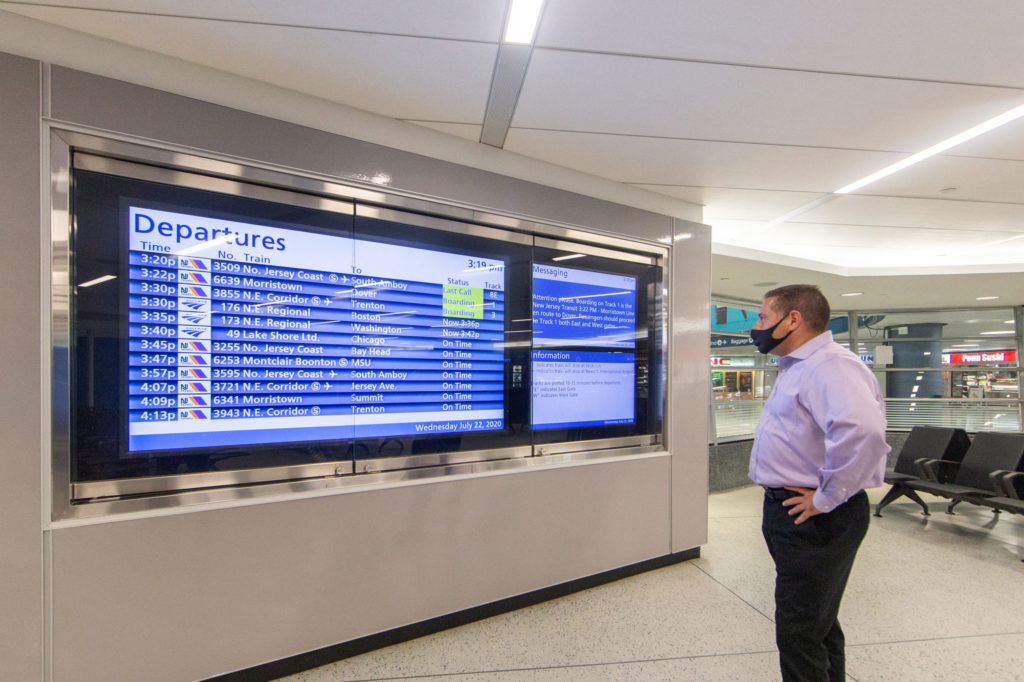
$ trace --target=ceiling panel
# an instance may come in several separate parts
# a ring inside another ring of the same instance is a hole
[[[518,127],[589,131],[699,139],[915,152],[1023,103],[1024,91],[777,70],[555,51],[534,50],[513,122]]]
[[[1024,161],[1012,161],[946,156],[932,158],[863,188],[859,193],[877,195],[940,198],[947,197],[972,201],[1018,203],[1024,202]],[[942,191],[952,188],[948,193]]]
[[[800,215],[796,220],[829,224],[850,224],[909,227],[928,227],[945,229],[1014,231],[1024,233],[1024,203],[1015,204],[988,203],[947,199],[916,199],[896,197],[845,195]]]
[[[783,192],[759,190],[749,190],[709,188],[705,191],[706,203],[704,215],[706,220],[713,220],[721,218],[766,221],[774,219],[820,198],[821,194],[791,191]]]
[[[860,0],[853,2],[810,0],[781,0],[773,2],[751,2],[747,0],[645,0],[641,4],[615,0],[548,0],[538,38],[538,45],[793,68],[1023,87],[1024,72],[1018,67],[1024,58],[1024,4],[1016,0],[899,0]]]
[[[712,289],[715,294],[739,300],[760,301],[767,287],[757,284],[771,280],[780,284],[799,283],[813,283],[819,285],[835,310],[882,311],[897,308],[942,308],[975,306],[1004,307],[1020,300],[1019,292],[1024,289],[1024,273],[975,274],[969,277],[955,277],[956,287],[950,287],[952,278],[947,275],[864,276],[858,275],[845,276],[773,263],[760,258],[752,251],[746,257],[715,255],[712,264]],[[1000,300],[982,303],[975,300],[978,296],[999,295]],[[863,296],[842,298],[841,293],[863,291]]]
[[[856,268],[890,268],[972,266],[997,263],[1015,270],[1024,269],[1024,233],[981,233],[962,230],[945,230],[820,224],[816,223],[789,223],[769,228],[758,222],[721,220],[713,222],[713,237],[717,243],[737,245],[783,255]]]
[[[385,2],[367,2],[363,0],[303,0],[299,2],[281,2],[277,0],[117,0],[65,0],[59,6],[194,17],[206,17],[224,20],[262,22],[296,26],[304,26],[454,39],[498,42],[507,7],[505,0],[389,0]],[[25,9],[25,5],[54,6],[53,0],[27,0],[15,5],[4,4],[4,10],[44,18]],[[96,12],[108,21],[121,21],[115,12]]]
[[[435,122],[407,121],[409,122],[429,128],[451,135],[475,142],[479,141],[483,125]]]
[[[1019,119],[956,147],[947,153],[952,156],[968,156],[1012,160],[1024,161],[1024,119]]]
[[[118,15],[117,21],[110,21],[110,14],[77,10],[33,9],[23,12],[63,26],[331,100],[392,117],[465,122],[482,122],[497,46],[488,44],[335,32],[136,15]]]
[[[663,184],[798,191],[823,193],[902,158],[899,154],[765,145],[739,144],[528,130],[512,128],[504,148],[511,151],[622,182],[634,184]]]

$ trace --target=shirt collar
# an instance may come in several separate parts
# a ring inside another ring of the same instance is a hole
[[[833,336],[831,331],[827,330],[809,340],[789,354],[779,359],[780,368],[786,368],[799,361],[805,360],[819,350],[830,344],[833,340]]]

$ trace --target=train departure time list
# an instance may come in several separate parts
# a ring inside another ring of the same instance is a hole
[[[138,207],[129,207],[128,338],[129,451],[496,430],[504,428],[504,261],[284,228],[276,228]]]

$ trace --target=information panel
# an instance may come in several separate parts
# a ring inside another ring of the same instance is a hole
[[[130,206],[128,268],[128,367],[129,451],[497,430],[504,429],[505,262],[298,230],[262,226]]]
[[[535,347],[566,346],[580,346],[614,348],[635,348],[637,278],[626,275],[612,274],[540,264],[533,264],[533,330]]]
[[[545,429],[630,424],[634,423],[635,365],[634,354],[625,352],[595,352],[535,350],[533,354],[532,421],[534,428]]]

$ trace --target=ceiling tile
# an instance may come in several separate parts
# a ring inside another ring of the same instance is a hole
[[[1015,231],[1024,233],[1024,204],[987,203],[949,199],[921,199],[897,197],[845,195],[800,215],[796,220],[802,222],[817,222],[823,224],[842,224],[974,230]]]
[[[444,133],[475,142],[479,141],[482,129],[482,125],[450,123],[410,121],[408,122],[436,130]]]
[[[970,201],[1024,203],[1024,161],[1014,161],[945,156],[934,157],[863,188],[858,194],[914,197],[951,198]],[[947,188],[955,188],[953,192],[942,193]]]
[[[1024,269],[1024,234],[980,233],[963,230],[948,230],[819,224],[815,223],[789,223],[766,229],[761,223],[738,221],[712,221],[714,241],[788,256],[856,268],[898,268],[935,266],[1014,265]],[[1001,240],[996,249],[991,248],[992,240]]]
[[[533,55],[513,122],[516,127],[674,137],[679,138],[893,151],[913,153],[1023,103],[1024,93],[1014,90],[811,73],[554,51],[537,49]]]
[[[72,0],[63,2],[60,6],[176,16],[201,17],[233,21],[263,22],[294,26],[304,26],[464,40],[498,42],[505,18],[506,0],[389,0],[385,2],[367,2],[363,0],[303,0],[299,2],[281,2],[277,0],[165,0]],[[5,5],[4,10],[44,19],[55,15],[35,14],[30,5],[53,6],[52,0],[28,0],[15,5]],[[107,22],[123,20],[116,12],[93,12]]]
[[[316,96],[395,118],[468,122],[482,121],[497,46],[488,44],[334,32],[135,15],[119,15],[115,22],[104,12],[32,9],[30,14],[59,25]]]
[[[801,69],[1024,87],[1024,75],[1019,66],[1024,57],[1024,4],[1016,0],[899,0],[859,0],[855,2],[823,2],[819,0],[783,0],[769,3],[744,0],[645,0],[640,4],[617,0],[548,0],[537,41],[538,45]]]
[[[749,189],[790,190],[817,193],[829,192],[854,178],[864,175],[899,159],[902,155],[883,153],[765,145],[739,144],[528,130],[511,128],[505,149],[560,165],[631,184],[667,184]]]
[[[946,154],[953,156],[967,156],[1024,161],[1024,117],[952,149]]]

